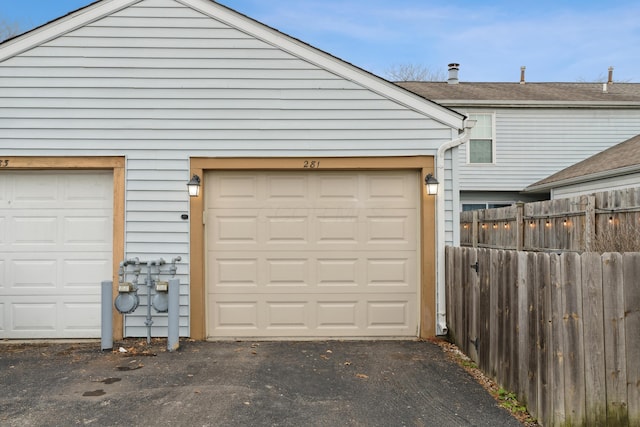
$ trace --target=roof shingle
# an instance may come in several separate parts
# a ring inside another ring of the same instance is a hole
[[[493,83],[461,82],[457,84],[449,84],[445,82],[396,82],[397,85],[428,99],[438,102],[448,101],[531,101],[570,102],[621,103],[640,103],[640,83],[615,83],[611,84],[595,83],[525,83],[527,84],[497,82]],[[606,86],[607,91],[603,92],[603,85]]]

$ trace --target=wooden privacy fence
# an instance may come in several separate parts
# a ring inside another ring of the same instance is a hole
[[[640,426],[640,253],[565,253],[561,254],[446,247],[447,319],[449,332],[456,344],[505,389],[515,392],[542,425]]]
[[[460,241],[462,246],[537,251],[555,250],[584,251],[591,251],[598,236],[609,231],[622,230],[640,230],[640,187],[636,188],[597,193],[592,195],[530,203],[519,203],[508,207],[464,212],[460,213]]]

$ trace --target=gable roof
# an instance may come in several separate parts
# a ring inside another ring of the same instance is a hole
[[[171,0],[177,3],[190,8],[230,26],[343,78],[356,83],[384,97],[422,114],[450,127],[460,130],[464,128],[465,115],[416,94],[312,46],[231,9],[212,0]],[[26,33],[8,40],[0,44],[0,62],[19,54],[137,3],[155,0],[99,0]]]
[[[606,93],[603,89],[603,83],[528,83],[524,84],[516,83],[483,83],[461,82],[457,84],[450,84],[446,82],[397,82],[396,84],[419,95],[436,101],[445,105],[469,106],[474,105],[517,105],[521,106],[558,105],[572,104],[575,106],[582,105],[586,107],[607,106],[629,106],[640,107],[640,83],[622,83],[604,84]]]
[[[621,175],[637,172],[640,172],[640,134],[592,156],[578,163],[564,169],[527,187],[525,191],[530,192],[547,190],[559,186],[584,182],[606,177]]]

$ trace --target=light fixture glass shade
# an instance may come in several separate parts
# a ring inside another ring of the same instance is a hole
[[[188,192],[190,197],[196,197],[199,195],[200,189],[200,185],[201,181],[199,176],[194,174],[190,181],[187,184]]]
[[[428,174],[425,179],[425,183],[427,191],[427,194],[432,195],[436,195],[438,190],[438,186],[439,182],[437,180],[432,174]]]

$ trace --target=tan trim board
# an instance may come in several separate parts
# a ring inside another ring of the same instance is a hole
[[[206,311],[205,302],[206,288],[204,271],[205,261],[205,250],[203,217],[204,203],[204,172],[210,170],[372,170],[417,170],[421,172],[422,182],[428,173],[434,173],[434,156],[416,156],[414,157],[368,158],[357,157],[346,158],[191,158],[190,169],[191,175],[196,174],[200,177],[202,186],[199,197],[190,197],[190,299],[191,338],[202,340],[206,339]],[[435,291],[436,281],[435,226],[435,197],[426,195],[426,189],[421,184],[420,258],[420,311],[419,338],[431,337],[435,335]]]
[[[65,170],[113,170],[113,225],[112,262],[113,298],[117,295],[117,273],[120,260],[124,259],[124,239],[125,205],[124,201],[125,177],[125,157],[4,157],[0,156],[0,168],[8,170],[44,170],[48,169]],[[117,340],[123,338],[123,316],[113,310],[113,338]]]

